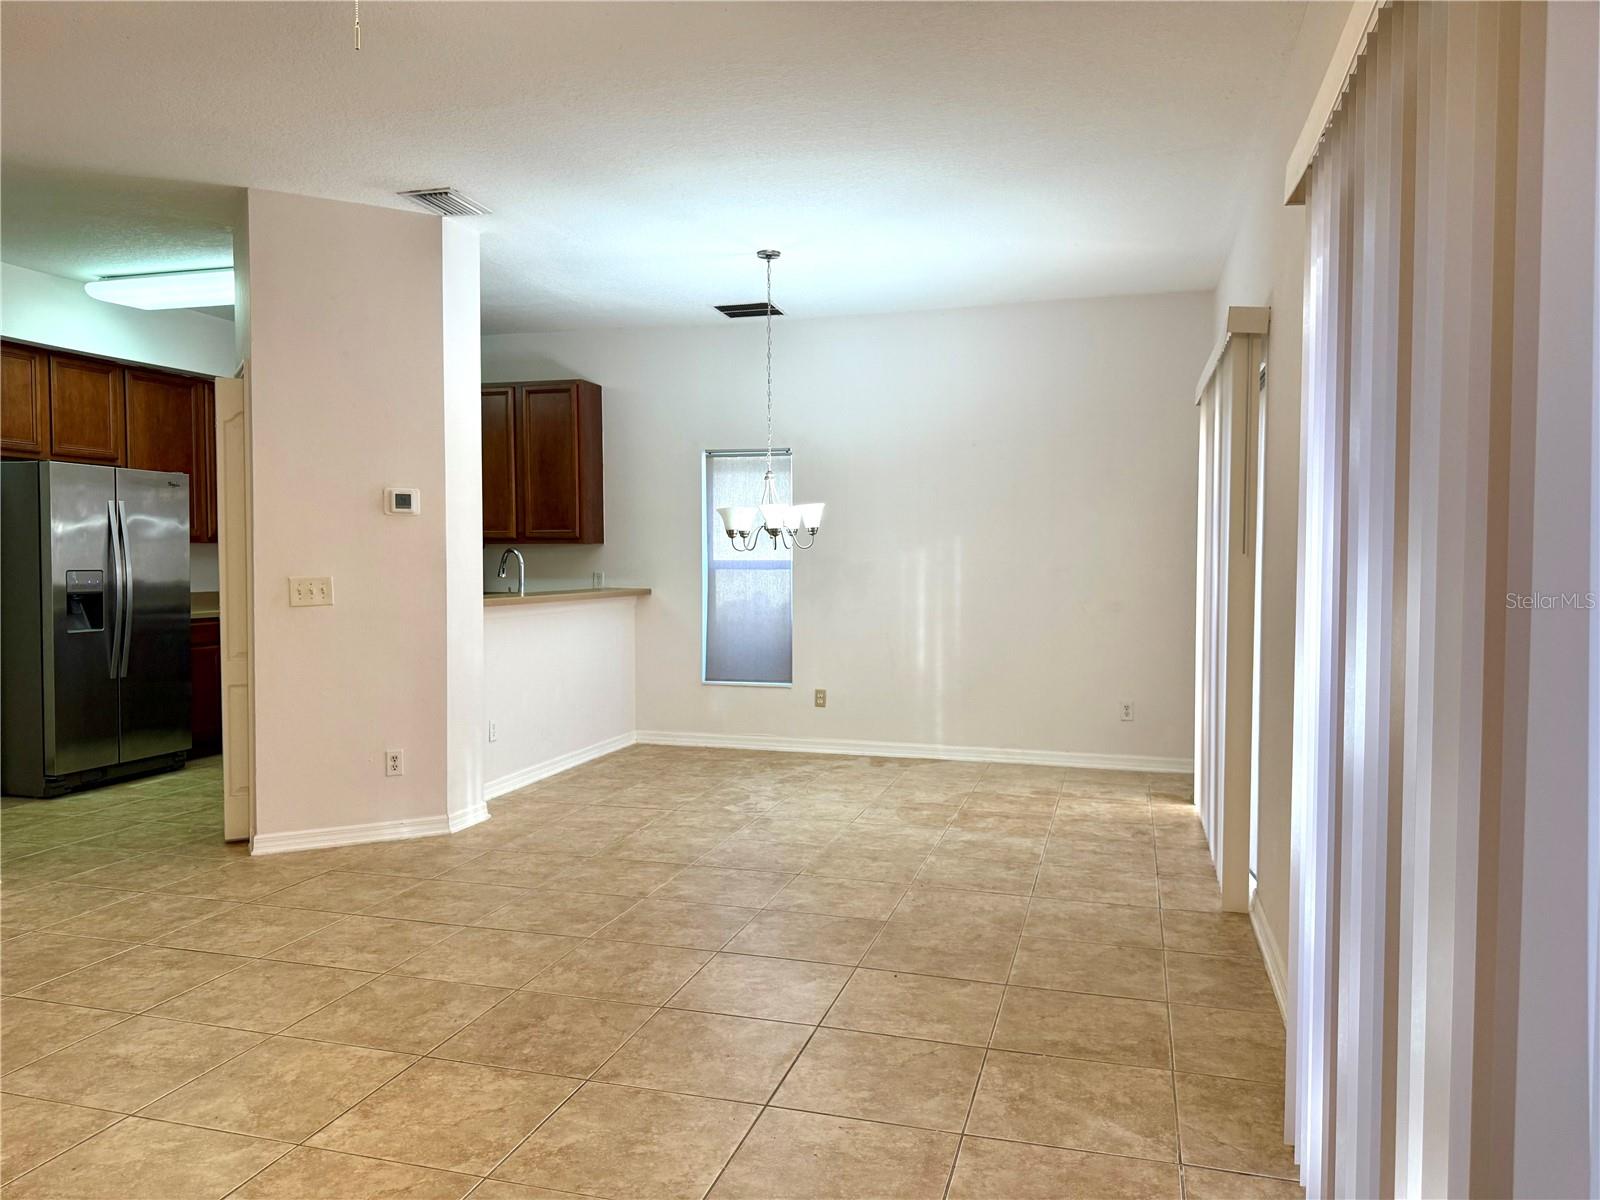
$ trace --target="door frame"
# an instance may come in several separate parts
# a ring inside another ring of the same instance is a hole
[[[255,829],[253,667],[252,655],[253,627],[251,595],[252,529],[250,498],[249,380],[247,363],[237,378],[216,378],[215,399],[220,637],[220,664],[222,683],[223,797],[224,838],[227,842],[253,839]]]
[[[1246,913],[1251,899],[1256,781],[1253,729],[1258,584],[1260,363],[1264,361],[1270,318],[1268,307],[1229,307],[1225,330],[1202,375],[1196,393],[1199,428],[1196,587],[1195,756],[1194,779],[1195,801],[1212,855],[1224,911]]]

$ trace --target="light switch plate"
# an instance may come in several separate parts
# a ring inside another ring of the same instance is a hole
[[[333,589],[331,577],[290,577],[289,582],[290,605],[294,607],[307,606],[331,606],[333,602]]]

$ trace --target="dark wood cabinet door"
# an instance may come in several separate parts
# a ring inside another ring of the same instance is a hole
[[[586,380],[541,381],[518,385],[517,483],[521,539],[528,542],[603,543],[603,465],[600,387]]]
[[[47,457],[50,448],[48,388],[48,356],[46,352],[27,346],[6,343],[0,345],[0,410],[0,453],[7,457],[35,459]]]
[[[518,489],[522,499],[521,535],[528,540],[578,541],[580,537],[579,458],[579,397],[575,383],[565,382],[525,384],[519,388],[520,423],[518,453]]]
[[[191,621],[191,679],[192,687],[191,714],[192,754],[197,755],[220,752],[222,733],[222,709],[219,622],[217,618],[202,618]]]
[[[599,544],[604,543],[604,520],[603,437],[600,386],[586,381],[578,381],[576,387],[579,403],[579,466],[580,542]]]
[[[127,467],[187,474],[190,482],[190,541],[203,542],[214,540],[214,496],[211,466],[211,438],[207,436],[207,387],[201,380],[142,368],[128,368],[125,374]]]
[[[482,482],[484,539],[496,541],[516,541],[519,533],[517,489],[516,389],[511,386],[490,386],[482,390]]]
[[[125,373],[127,452],[126,466],[138,469],[184,473],[193,477],[196,470],[194,431],[195,413],[194,379],[138,368],[128,368]]]
[[[121,364],[60,353],[49,354],[50,441],[52,459],[124,466],[125,453],[124,368]]]
[[[214,384],[205,380],[196,380],[194,384],[194,414],[193,428],[195,473],[191,481],[191,542],[215,543],[218,539],[218,483]]]

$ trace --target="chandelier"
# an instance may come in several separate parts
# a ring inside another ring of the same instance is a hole
[[[772,548],[805,549],[814,545],[826,505],[822,503],[785,504],[778,502],[773,468],[772,433],[773,378],[772,365],[772,263],[782,252],[768,249],[757,251],[757,257],[764,261],[766,276],[766,401],[767,435],[766,464],[758,505],[721,507],[716,510],[735,551],[753,551],[759,546],[763,532],[770,537]]]

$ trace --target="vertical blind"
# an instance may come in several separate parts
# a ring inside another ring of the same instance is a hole
[[[1234,308],[1229,312],[1229,330],[1198,393],[1199,437],[1199,480],[1197,533],[1195,799],[1216,866],[1224,909],[1241,913],[1248,909],[1251,825],[1253,684],[1255,667],[1256,534],[1260,465],[1256,452],[1260,403],[1259,372],[1265,353],[1264,336],[1249,330],[1265,328],[1266,310]]]
[[[705,501],[702,517],[705,541],[704,618],[704,680],[709,683],[791,684],[792,680],[792,552],[763,535],[754,551],[734,550],[716,511],[719,507],[754,505],[760,496],[766,464],[765,452],[711,452],[704,457]],[[773,467],[778,503],[791,503],[791,457],[788,451],[773,451]]]
[[[1531,1059],[1544,1031],[1528,1013],[1567,1014],[1584,1003],[1581,967],[1554,954],[1560,975],[1530,987],[1527,973],[1541,952],[1520,913],[1529,896],[1566,894],[1582,926],[1584,805],[1533,785],[1557,761],[1595,762],[1572,704],[1553,757],[1533,754],[1539,663],[1528,647],[1551,637],[1555,663],[1594,654],[1582,620],[1560,627],[1517,617],[1510,597],[1533,591],[1543,519],[1532,497],[1567,481],[1535,468],[1564,438],[1588,437],[1587,397],[1552,382],[1549,331],[1572,307],[1553,307],[1540,289],[1586,257],[1580,331],[1559,352],[1594,354],[1595,52],[1592,5],[1398,3],[1380,12],[1304,179],[1307,237],[1291,887],[1289,1123],[1308,1196],[1583,1195],[1600,1136],[1587,1093],[1596,1052],[1592,982],[1589,1035],[1574,1021],[1568,1058]],[[1589,173],[1577,192],[1550,184],[1568,155],[1550,148],[1581,120]],[[1590,240],[1564,252],[1549,245],[1549,220],[1567,215],[1582,192]],[[1588,578],[1588,545],[1550,547],[1547,582]],[[1523,863],[1523,839],[1539,836],[1540,822],[1568,821],[1570,836],[1547,839],[1561,855]],[[1560,63],[1578,74],[1581,111],[1546,107]],[[1583,31],[1581,56],[1557,24]]]

